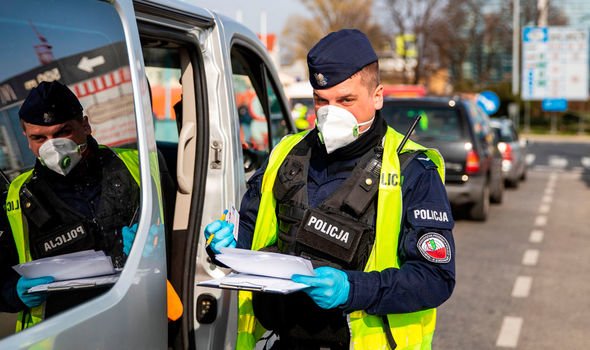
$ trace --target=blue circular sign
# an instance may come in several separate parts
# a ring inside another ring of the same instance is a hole
[[[477,97],[477,103],[489,116],[497,112],[500,106],[500,100],[498,96],[495,92],[491,91],[484,91],[479,93]]]

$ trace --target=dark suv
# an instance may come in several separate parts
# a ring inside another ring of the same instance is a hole
[[[502,201],[504,186],[501,165],[502,160],[494,133],[490,126],[489,116],[472,100],[458,97],[423,97],[407,99],[385,99],[381,113],[389,125],[401,133],[405,133],[417,115],[421,115],[421,119],[412,135],[411,139],[425,146],[438,149],[444,158],[446,167],[446,178],[445,185],[449,199],[456,213],[461,210],[474,220],[485,221],[488,215],[490,202],[498,203]]]

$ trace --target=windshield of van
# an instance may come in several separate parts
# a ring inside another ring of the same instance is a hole
[[[459,113],[456,109],[445,107],[410,105],[398,105],[385,101],[381,114],[387,123],[399,132],[405,134],[416,117],[420,114],[421,118],[414,132],[412,139],[418,141],[445,141],[449,142],[463,140],[463,129]]]

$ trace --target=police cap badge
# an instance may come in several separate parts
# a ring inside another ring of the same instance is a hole
[[[314,89],[326,89],[336,85],[353,75],[367,65],[379,60],[366,35],[355,29],[344,29],[339,31],[330,33],[319,41],[308,53],[307,58],[310,82]]]

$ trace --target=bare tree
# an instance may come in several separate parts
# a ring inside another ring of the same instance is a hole
[[[288,61],[299,59],[305,59],[310,48],[324,36],[331,32],[346,28],[354,28],[358,29],[366,34],[377,51],[382,46],[384,37],[378,23],[372,17],[372,0],[367,1],[347,0],[300,0],[310,13],[311,18],[295,15],[289,17],[283,32],[283,45],[287,50],[287,57],[283,57]]]
[[[389,14],[389,22],[390,26],[387,33],[393,38],[397,35],[412,34],[415,36],[416,40],[417,55],[413,71],[411,83],[418,83],[426,69],[425,64],[434,53],[431,46],[432,35],[436,33],[434,30],[435,24],[442,23],[439,21],[443,16],[443,10],[446,0],[384,0],[383,2],[387,13]]]

